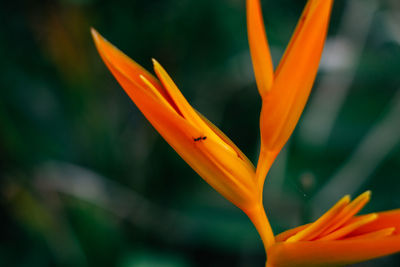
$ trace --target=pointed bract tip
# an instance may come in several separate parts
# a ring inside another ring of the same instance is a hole
[[[153,68],[157,68],[161,67],[160,63],[154,58],[151,58],[153,64]]]
[[[101,41],[107,41],[104,38],[95,28],[91,27],[90,29],[92,37],[96,46],[99,48],[101,43],[103,42]]]
[[[351,200],[351,196],[348,194],[344,196],[343,195],[342,199],[339,200],[339,202],[350,202]]]
[[[370,190],[368,190],[360,195],[365,196],[369,198],[371,197],[372,191]]]
[[[157,75],[157,76],[161,74],[162,76],[164,75],[168,75],[163,67],[156,59],[152,58],[153,68]]]
[[[359,196],[358,199],[365,199],[368,203],[371,198],[371,194],[373,193],[369,190],[367,191],[366,191]]]
[[[96,40],[99,36],[99,34],[95,28],[91,27],[90,26],[90,30],[92,37]]]

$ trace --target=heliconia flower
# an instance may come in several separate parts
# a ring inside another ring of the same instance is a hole
[[[158,79],[149,73],[102,37],[96,30],[92,29],[92,35],[99,53],[106,65],[125,91],[153,126],[186,162],[207,182],[216,190],[246,213],[259,231],[263,240],[268,243],[274,243],[273,234],[262,204],[262,188],[257,185],[255,177],[255,169],[253,165],[234,143],[214,125],[198,112],[191,107],[168,74],[158,62],[153,59],[154,69]]]
[[[215,126],[190,106],[171,78],[159,63],[153,59],[156,78],[102,37],[96,30],[92,29],[92,34],[99,53],[106,65],[125,91],[153,126],[186,162],[207,182],[216,190],[246,213],[255,226],[263,242],[267,255],[267,267],[291,266],[319,266],[342,265],[394,253],[400,250],[400,210],[360,216],[354,216],[369,200],[369,191],[352,201],[347,195],[329,211],[314,223],[296,228],[280,234],[275,238],[264,209],[262,201],[263,184],[270,167],[295,128],[307,100],[316,75],[326,35],[333,0],[309,0],[305,8],[281,62],[275,71],[273,67],[265,31],[259,0],[247,0],[247,12],[248,32],[251,55],[258,89],[262,99],[262,109],[260,119],[261,143],[260,155],[256,169],[241,151]]]
[[[325,39],[333,0],[309,0],[305,8],[285,53],[278,67],[274,72],[267,39],[265,34],[260,1],[256,0],[247,0],[247,16],[248,36],[254,71],[259,92],[262,98],[262,110],[260,119],[261,147],[256,173],[256,180],[259,187],[263,186],[265,177],[273,161],[290,136],[298,121],[308,97],[315,78]],[[370,199],[370,192],[368,191],[351,202],[349,195],[343,198],[326,213],[313,223],[295,228],[285,232],[275,237],[275,243],[264,243],[267,254],[267,267],[316,266],[342,266],[398,252],[400,251],[400,210],[377,213],[359,216],[355,216]]]
[[[282,233],[276,236],[276,243],[267,250],[267,267],[288,267],[343,266],[395,253],[400,251],[400,209],[396,210],[357,216],[355,216],[364,206],[370,200],[370,192],[369,190],[350,202],[350,196],[345,196],[339,201],[326,213],[313,223],[301,226]]]
[[[252,213],[261,202],[258,198],[260,194],[255,182],[255,170],[253,165],[241,151],[221,131],[198,112],[191,107],[170,77],[160,64],[153,58],[154,70],[158,79],[153,76],[102,37],[96,30],[92,29],[92,34],[98,51],[106,65],[129,96],[153,126],[186,162],[206,181],[221,194],[247,213]]]
[[[268,44],[264,28],[260,0],[247,0],[247,20],[248,36],[254,71],[259,92],[262,98],[262,109],[260,118],[261,146],[256,178],[259,186],[263,185],[268,170],[293,131],[303,110],[315,79],[326,36],[333,0],[309,0],[306,5],[286,50],[277,68],[274,72]]]

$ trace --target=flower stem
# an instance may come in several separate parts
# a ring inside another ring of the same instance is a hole
[[[264,208],[262,204],[260,204],[255,207],[246,213],[254,225],[258,232],[261,238],[264,245],[265,250],[267,253],[268,248],[274,244],[275,242],[275,238],[270,224],[265,212]]]
[[[257,185],[260,189],[260,198],[262,198],[263,187],[266,176],[270,169],[272,164],[274,161],[278,153],[274,151],[271,151],[267,150],[262,144],[261,148],[257,165],[256,172],[256,179]]]

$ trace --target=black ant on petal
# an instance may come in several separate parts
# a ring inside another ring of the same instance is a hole
[[[197,138],[192,139],[196,142],[202,140],[206,140],[207,138],[207,136],[201,136]]]

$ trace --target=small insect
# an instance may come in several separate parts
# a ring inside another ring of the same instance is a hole
[[[192,139],[196,142],[202,140],[206,140],[207,138],[207,136],[201,136],[197,138]]]

